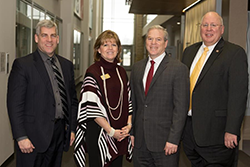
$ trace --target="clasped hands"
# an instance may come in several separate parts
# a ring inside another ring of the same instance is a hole
[[[131,125],[127,125],[125,126],[121,129],[115,129],[115,132],[113,137],[119,141],[119,142],[123,140],[125,138],[130,135],[129,133],[131,129]]]

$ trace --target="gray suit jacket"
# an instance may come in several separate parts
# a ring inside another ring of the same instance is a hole
[[[140,148],[144,137],[147,148],[151,151],[156,152],[162,152],[167,141],[168,142],[178,145],[180,141],[188,110],[189,102],[189,73],[187,67],[179,61],[168,56],[165,56],[155,73],[148,91],[147,97],[145,96],[143,84],[143,78],[144,72],[148,59],[142,60],[134,64],[131,75],[131,79],[132,99],[134,111],[133,112],[133,127],[131,133],[135,138],[135,147]]]

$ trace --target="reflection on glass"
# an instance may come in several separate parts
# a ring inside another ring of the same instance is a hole
[[[16,16],[16,57],[21,57],[26,55],[30,53],[31,45],[30,46],[31,40],[31,11],[30,13],[31,6],[26,3],[19,1],[19,3],[17,3]]]
[[[16,26],[16,56],[18,57],[22,57],[30,53],[30,30],[31,32],[30,28],[29,28],[17,23]]]
[[[123,63],[122,61],[123,65],[124,66],[130,66],[131,64],[131,50],[129,49],[123,49]]]
[[[74,67],[75,75],[77,78],[80,74],[80,61],[81,45],[80,46],[81,38],[81,33],[79,31],[75,30],[74,31],[74,40],[73,55],[73,60],[72,60]]]
[[[132,64],[133,47],[133,45],[122,45],[122,49],[121,58],[122,59],[121,66],[122,66],[126,69],[124,70],[131,70]]]
[[[48,20],[52,20],[51,16],[47,15],[46,16],[47,21]]]
[[[147,25],[149,23],[157,17],[159,15],[147,15]]]
[[[33,9],[33,19],[38,20],[39,20],[40,16],[40,11],[38,9],[34,8]]]

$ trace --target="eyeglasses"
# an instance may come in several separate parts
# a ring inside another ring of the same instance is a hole
[[[217,26],[221,26],[223,25],[215,24],[211,23],[213,24],[202,24],[200,25],[204,28],[208,28],[210,26],[212,28],[216,28]]]

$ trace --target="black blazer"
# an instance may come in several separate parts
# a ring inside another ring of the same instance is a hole
[[[38,51],[21,58],[18,58],[14,61],[8,82],[7,99],[7,105],[14,140],[20,138],[18,137],[26,136],[30,139],[38,152],[44,152],[48,147],[51,141],[54,129],[55,109],[55,101],[51,83],[43,61]],[[70,121],[69,125],[69,129],[66,137],[64,150],[67,151],[69,147],[70,137],[70,131],[75,131],[76,125],[76,119],[78,102],[76,96],[74,76],[73,65],[70,61],[58,55],[56,55],[61,66],[65,82],[65,87],[67,92],[69,109],[69,117]]]
[[[248,72],[247,57],[243,48],[234,44],[224,41],[222,37],[215,47],[201,72],[193,91],[192,100],[192,115],[193,131],[196,142],[199,146],[207,146],[219,144],[224,144],[224,134],[227,132],[240,136],[240,130],[246,107],[246,103],[248,91]],[[185,49],[182,62],[190,68],[196,54],[202,43],[199,42]]]
[[[177,145],[179,144],[182,132],[185,122],[187,114],[189,101],[189,76],[187,67],[177,60],[166,55],[162,61],[154,75],[149,88],[147,96],[145,94],[143,84],[143,76],[148,59],[144,59],[134,64],[131,74],[131,83],[133,110],[133,129],[131,133],[135,138],[135,147],[140,148],[144,137],[144,139],[148,149],[154,152],[160,152],[164,150],[166,142],[169,142]]]

